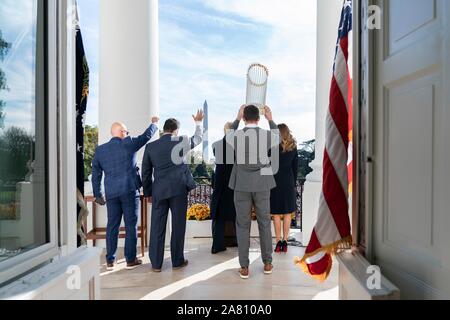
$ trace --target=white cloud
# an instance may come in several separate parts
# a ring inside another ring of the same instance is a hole
[[[221,138],[223,123],[233,119],[238,108],[245,100],[245,73],[249,64],[256,61],[266,64],[270,70],[268,103],[274,110],[278,122],[285,122],[290,125],[299,141],[313,138],[315,133],[315,42],[316,35],[315,31],[316,11],[314,2],[303,0],[282,1],[220,0],[196,1],[216,10],[218,16],[236,15],[252,24],[270,26],[264,50],[254,51],[239,47],[234,50],[223,50],[201,40],[200,35],[193,33],[170,20],[161,20],[161,58],[164,66],[161,71],[161,107],[169,113],[177,110],[178,116],[187,122],[190,110],[201,104],[206,97],[210,103],[210,134],[216,139]],[[180,114],[179,110],[186,110],[186,115]]]
[[[170,15],[170,18],[185,21],[187,20],[198,24],[205,25],[213,25],[224,28],[229,28],[236,29],[245,28],[255,30],[257,27],[257,25],[250,23],[242,22],[237,20],[224,17],[220,17],[216,15],[211,15],[188,9],[184,7],[162,3],[159,7],[161,11],[166,13]]]
[[[21,31],[29,27],[32,22],[36,20],[35,16],[37,8],[37,0],[2,0],[0,13],[0,17],[1,25],[0,29],[19,30]]]
[[[210,140],[221,139],[223,124],[227,121],[233,120],[239,106],[245,102],[246,71],[249,64],[256,61],[266,64],[270,70],[268,102],[274,110],[277,122],[284,122],[290,125],[299,141],[313,138],[315,133],[315,95],[316,5],[314,1],[302,0],[191,0],[180,2],[172,1],[168,4],[160,1],[160,48],[161,66],[160,85],[162,118],[177,117],[182,121],[182,134],[192,134],[193,126],[191,115],[207,98],[210,108]],[[86,46],[98,45],[97,20],[89,16],[90,21],[83,24],[83,34]],[[97,92],[92,88],[88,113],[88,123],[96,123]],[[91,88],[97,87],[93,68]],[[242,39],[245,36],[249,35],[245,43]],[[93,60],[97,59],[97,52],[93,55]],[[86,11],[82,17],[88,18]],[[240,36],[237,42],[236,35]]]
[[[294,28],[301,27],[308,28],[316,23],[316,4],[314,1],[302,0],[252,0],[210,0],[201,2],[217,11],[230,13],[250,19],[256,22],[269,24],[277,28]]]

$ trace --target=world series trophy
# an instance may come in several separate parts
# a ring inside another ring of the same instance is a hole
[[[257,106],[260,110],[260,114],[264,116],[265,112],[264,107],[266,106],[267,90],[267,86],[269,73],[268,68],[263,65],[258,63],[250,64],[247,74],[247,84],[246,105],[253,105]]]

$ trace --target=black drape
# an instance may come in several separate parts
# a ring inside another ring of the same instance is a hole
[[[85,53],[81,31],[78,25],[76,35],[76,119],[77,161],[77,188],[84,197],[84,183],[85,179],[84,164],[84,118],[86,111],[89,92],[89,69],[85,54]],[[77,219],[81,209],[79,205],[77,205]],[[78,235],[77,240],[78,246],[80,246],[81,239]]]

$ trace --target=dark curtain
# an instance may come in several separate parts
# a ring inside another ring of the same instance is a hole
[[[84,118],[86,111],[89,92],[89,69],[85,54],[85,53],[81,31],[79,26],[77,26],[76,39],[76,115],[77,161],[77,187],[82,196],[84,197],[84,183],[85,179],[84,164]],[[81,246],[81,240],[78,234],[77,239],[78,246]],[[81,209],[77,204],[77,219]]]

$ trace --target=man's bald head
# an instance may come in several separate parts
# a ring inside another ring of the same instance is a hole
[[[118,138],[123,139],[127,137],[128,136],[128,132],[127,128],[124,124],[119,122],[115,122],[111,127],[111,134],[114,138]]]

